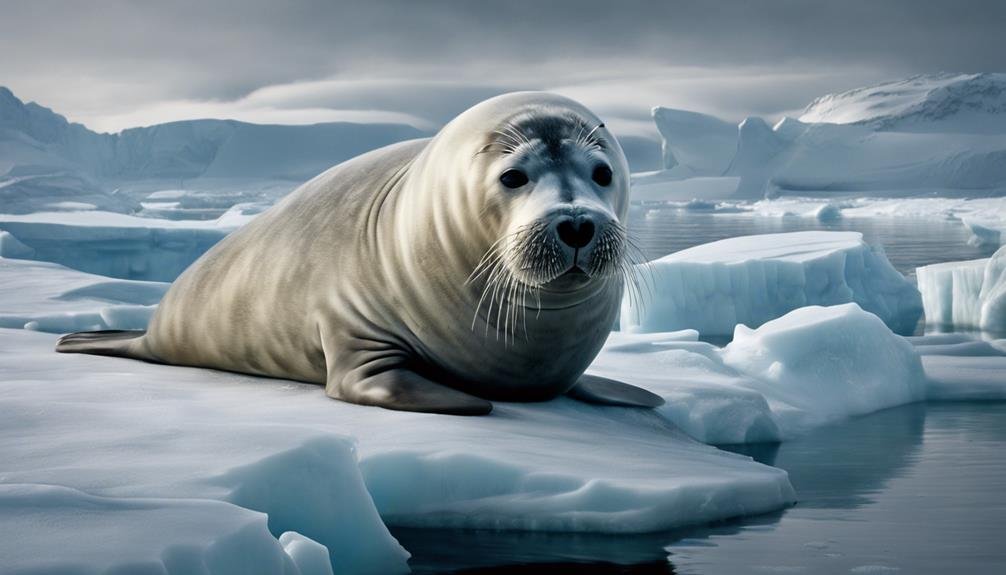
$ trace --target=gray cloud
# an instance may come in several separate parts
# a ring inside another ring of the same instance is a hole
[[[821,92],[849,88],[888,77],[941,70],[990,71],[1006,70],[1006,3],[995,1],[842,0],[837,2],[717,0],[683,2],[498,0],[491,1],[277,2],[271,0],[142,2],[126,0],[17,0],[5,3],[0,24],[0,84],[75,118],[106,129],[207,114],[306,121],[334,118],[353,110],[395,112],[439,124],[471,103],[498,92],[524,88],[557,88],[622,119],[625,126],[645,121],[650,105],[680,105],[737,118],[752,113],[773,115],[801,106]]]

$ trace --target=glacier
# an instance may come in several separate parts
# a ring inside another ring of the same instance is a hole
[[[429,136],[429,131],[404,124],[359,123],[339,122],[308,125],[261,125],[229,120],[192,120],[128,129],[116,134],[96,133],[36,103],[24,103],[8,89],[0,86],[0,206],[0,213],[22,214],[45,210],[78,210],[83,204],[103,211],[135,213],[150,192],[172,188],[188,190],[194,197],[206,199],[208,192],[235,192],[217,195],[216,201],[231,201],[220,207],[222,211],[239,201],[260,200],[272,202],[313,176],[346,159],[395,142]]]
[[[1001,334],[1006,333],[1006,246],[998,249],[992,257],[976,260],[940,263],[917,268],[916,274],[923,301],[927,323],[935,327],[970,328]]]
[[[795,309],[810,305],[831,305],[852,302],[875,314],[897,333],[912,334],[922,314],[922,303],[918,289],[893,268],[881,250],[865,243],[860,232],[830,232],[813,231],[730,238],[680,251],[636,267],[636,289],[628,290],[623,300],[620,319],[621,330],[633,332],[661,332],[694,329],[706,336],[731,336],[737,324],[755,327]]]

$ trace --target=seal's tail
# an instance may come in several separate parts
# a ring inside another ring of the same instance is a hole
[[[56,346],[56,351],[63,353],[81,353],[151,360],[143,350],[143,346],[139,345],[145,332],[141,330],[108,330],[104,331],[96,331],[72,333],[61,337]]]

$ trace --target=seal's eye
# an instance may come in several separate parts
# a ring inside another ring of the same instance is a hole
[[[512,189],[520,188],[529,182],[528,177],[523,171],[516,169],[508,169],[500,177],[500,182],[506,187]]]
[[[611,170],[607,165],[600,164],[595,167],[592,173],[592,178],[594,182],[603,187],[610,185],[613,175]]]

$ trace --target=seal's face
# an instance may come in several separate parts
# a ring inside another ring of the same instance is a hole
[[[479,151],[494,156],[486,169],[485,202],[488,211],[500,214],[498,239],[480,261],[471,277],[485,277],[483,295],[492,307],[492,301],[540,302],[541,293],[572,296],[626,273],[626,231],[621,221],[627,210],[628,182],[627,167],[621,151],[613,140],[609,140],[604,125],[570,110],[546,110],[525,112],[505,121],[493,133],[494,139]]]

